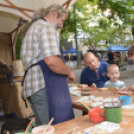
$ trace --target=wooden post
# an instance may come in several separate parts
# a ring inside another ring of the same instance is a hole
[[[31,16],[20,9],[19,10],[19,11],[31,19],[33,18]],[[17,7],[17,6],[13,4],[13,3],[8,0],[5,0],[6,2],[15,7]]]

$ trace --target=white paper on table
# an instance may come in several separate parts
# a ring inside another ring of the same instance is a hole
[[[69,88],[70,94],[77,96],[81,96],[81,92],[78,90],[76,89],[80,89],[78,87],[74,86],[75,87],[71,87]]]
[[[114,102],[119,101],[119,98],[113,98],[113,100]]]
[[[71,94],[73,91],[78,89],[79,88],[75,86],[73,87],[69,87],[69,90]]]
[[[102,106],[101,104],[100,108],[104,108],[103,104]]]
[[[130,104],[132,105],[122,105],[122,109],[124,109],[129,110],[134,109],[134,104]]]
[[[95,102],[90,105],[93,107],[97,107],[103,104],[102,102]]]
[[[94,95],[90,95],[89,98],[91,101],[94,101],[95,96]]]
[[[81,92],[79,91],[74,91],[76,92],[72,92],[71,94],[77,96],[81,96]]]
[[[89,98],[89,96],[85,96],[83,97],[82,97],[75,101],[76,102],[80,102],[85,101],[83,102],[90,101]]]
[[[103,99],[103,97],[95,97],[94,100],[96,102],[102,101]]]
[[[112,102],[112,98],[106,98],[101,101],[103,102]]]

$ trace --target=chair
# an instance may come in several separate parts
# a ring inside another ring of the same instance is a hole
[[[4,134],[4,130],[9,131],[10,133],[11,134],[11,132],[21,130],[24,129],[25,130],[30,121],[29,119],[12,119],[14,120],[6,121],[6,122],[2,124],[1,129],[1,134]]]
[[[127,63],[128,65],[132,65],[133,64],[133,60],[129,58],[127,58]]]

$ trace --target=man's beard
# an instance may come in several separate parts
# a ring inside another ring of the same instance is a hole
[[[61,28],[62,28],[60,24],[59,25],[57,20],[55,23],[55,27],[57,30]]]
[[[58,24],[57,23],[56,28],[57,30],[61,28],[63,28]]]

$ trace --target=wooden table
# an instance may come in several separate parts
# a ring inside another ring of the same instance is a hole
[[[20,77],[17,77],[12,79],[10,78],[0,78],[0,83],[11,83],[18,82],[22,82],[22,77],[18,78]]]
[[[115,94],[113,91],[113,90],[102,91],[96,90],[98,91],[91,91],[91,95],[94,95],[96,97],[101,97],[106,98],[110,97],[111,98],[116,98],[114,97],[118,98],[120,95],[119,94]],[[78,96],[80,97],[73,95],[71,95],[72,103],[73,104],[73,108],[79,109],[83,111],[88,112],[86,111],[88,110],[83,107],[82,106],[80,102],[74,102],[83,96]],[[87,104],[90,108],[94,108],[92,107],[91,106],[92,103],[87,103]],[[134,102],[134,95],[132,95],[133,100]]]
[[[96,90],[98,91],[91,91],[91,95],[95,95],[97,97],[104,97],[102,96],[109,97],[119,97],[119,95],[117,94],[115,95],[113,91],[113,90],[102,91]],[[84,108],[81,104],[82,103],[76,102],[75,101],[77,100],[81,97],[83,96],[78,97],[78,96],[71,95],[72,103],[73,104],[73,108],[77,109],[82,110],[82,115],[86,115],[88,112],[88,110]],[[90,108],[92,108],[91,105],[91,103],[87,104]]]
[[[100,123],[98,123],[90,122],[89,120],[89,116],[87,115],[83,116],[82,116],[78,118],[68,121],[61,123],[58,124],[54,126],[56,131],[55,134],[63,134],[74,128],[79,127],[78,130],[78,132],[86,128],[88,128],[96,125]],[[133,134],[134,132],[134,117],[125,115],[123,115],[123,119],[122,120],[119,124],[120,124],[120,129],[118,129],[111,134]]]
[[[98,90],[96,91],[91,91],[91,95],[95,95],[95,97],[101,97],[108,98],[106,97],[115,98],[116,97],[117,99],[120,95],[119,94],[115,94],[113,91],[113,90],[100,91]],[[77,100],[81,97],[83,96],[78,97],[78,96],[71,95],[71,96],[73,107],[74,108],[81,110],[85,113],[87,113],[88,110],[84,108],[81,104],[82,103],[76,102],[75,101]],[[86,104],[91,108],[94,108],[92,107],[91,106],[92,103],[87,104],[89,103]],[[133,100],[134,102],[134,95],[132,95]]]

